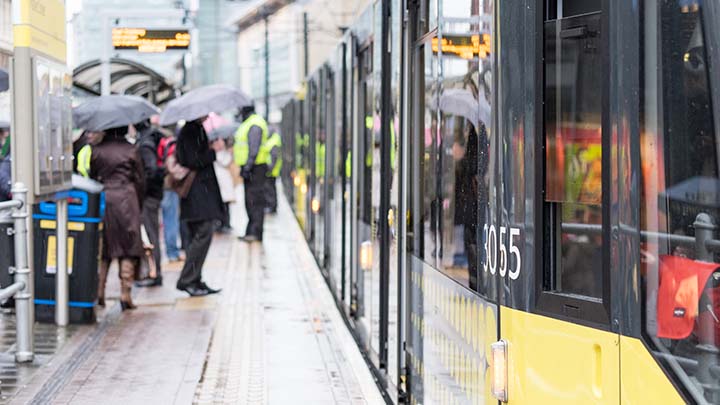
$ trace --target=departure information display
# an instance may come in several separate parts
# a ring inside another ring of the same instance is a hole
[[[187,29],[154,29],[136,28],[120,27],[112,29],[112,41],[114,49],[119,50],[135,50],[146,53],[161,53],[170,50],[185,50],[189,49],[191,39],[191,35]]]

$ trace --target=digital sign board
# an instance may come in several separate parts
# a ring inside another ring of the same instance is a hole
[[[437,37],[432,38],[432,49],[435,54],[441,50],[443,54],[447,54],[454,55],[461,58],[470,60],[476,58],[486,59],[491,51],[490,34],[474,35],[453,35],[443,34],[441,43]]]
[[[135,50],[145,53],[161,53],[170,50],[185,50],[189,49],[191,37],[188,29],[156,29],[134,28],[121,27],[123,28],[112,28],[112,43],[115,50]]]

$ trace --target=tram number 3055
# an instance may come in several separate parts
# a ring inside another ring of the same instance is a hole
[[[520,228],[515,228],[499,227],[499,233],[494,225],[489,225],[485,224],[483,229],[485,257],[483,264],[483,268],[485,272],[490,272],[493,276],[497,271],[503,277],[508,276],[511,280],[515,280],[520,276],[522,262],[520,250],[515,244],[515,238],[520,236]],[[509,269],[509,255],[514,256],[515,258],[513,267]],[[506,247],[506,240],[509,242]]]

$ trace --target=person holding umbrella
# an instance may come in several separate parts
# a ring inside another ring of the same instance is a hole
[[[121,306],[123,311],[136,308],[132,301],[131,290],[140,257],[143,253],[143,244],[141,238],[141,212],[144,193],[144,175],[142,162],[136,147],[128,142],[126,138],[130,125],[147,119],[158,112],[157,108],[140,97],[111,95],[92,99],[73,110],[73,117],[75,125],[92,132],[103,132],[103,139],[96,145],[92,145],[87,159],[78,164],[88,165],[79,168],[91,177],[104,185],[106,208],[103,220],[104,226],[101,263],[98,284],[98,304],[105,306],[105,288],[110,261],[118,259],[119,263],[119,274],[121,281]]]
[[[220,144],[216,141],[211,149],[203,124],[206,117],[212,112],[220,112],[241,107],[250,103],[249,98],[231,86],[221,85],[212,85],[193,90],[170,102],[160,118],[160,125],[167,125],[183,120],[188,121],[178,135],[176,146],[176,155],[179,164],[191,170],[186,179],[190,184],[187,194],[181,197],[181,219],[188,227],[190,240],[186,250],[186,260],[176,286],[180,290],[184,291],[193,296],[200,296],[219,292],[221,290],[208,287],[202,280],[202,270],[211,242],[216,221],[222,220],[223,212],[223,204],[213,164],[216,159],[216,150],[220,150]]]

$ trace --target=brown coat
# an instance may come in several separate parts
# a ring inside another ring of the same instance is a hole
[[[103,258],[107,260],[121,258],[140,258],[143,253],[143,246],[141,238],[141,211],[143,195],[144,179],[142,162],[135,146],[129,143],[123,138],[110,138],[93,147],[90,168],[90,176],[103,184],[105,190],[106,208],[104,217],[103,246]]]

